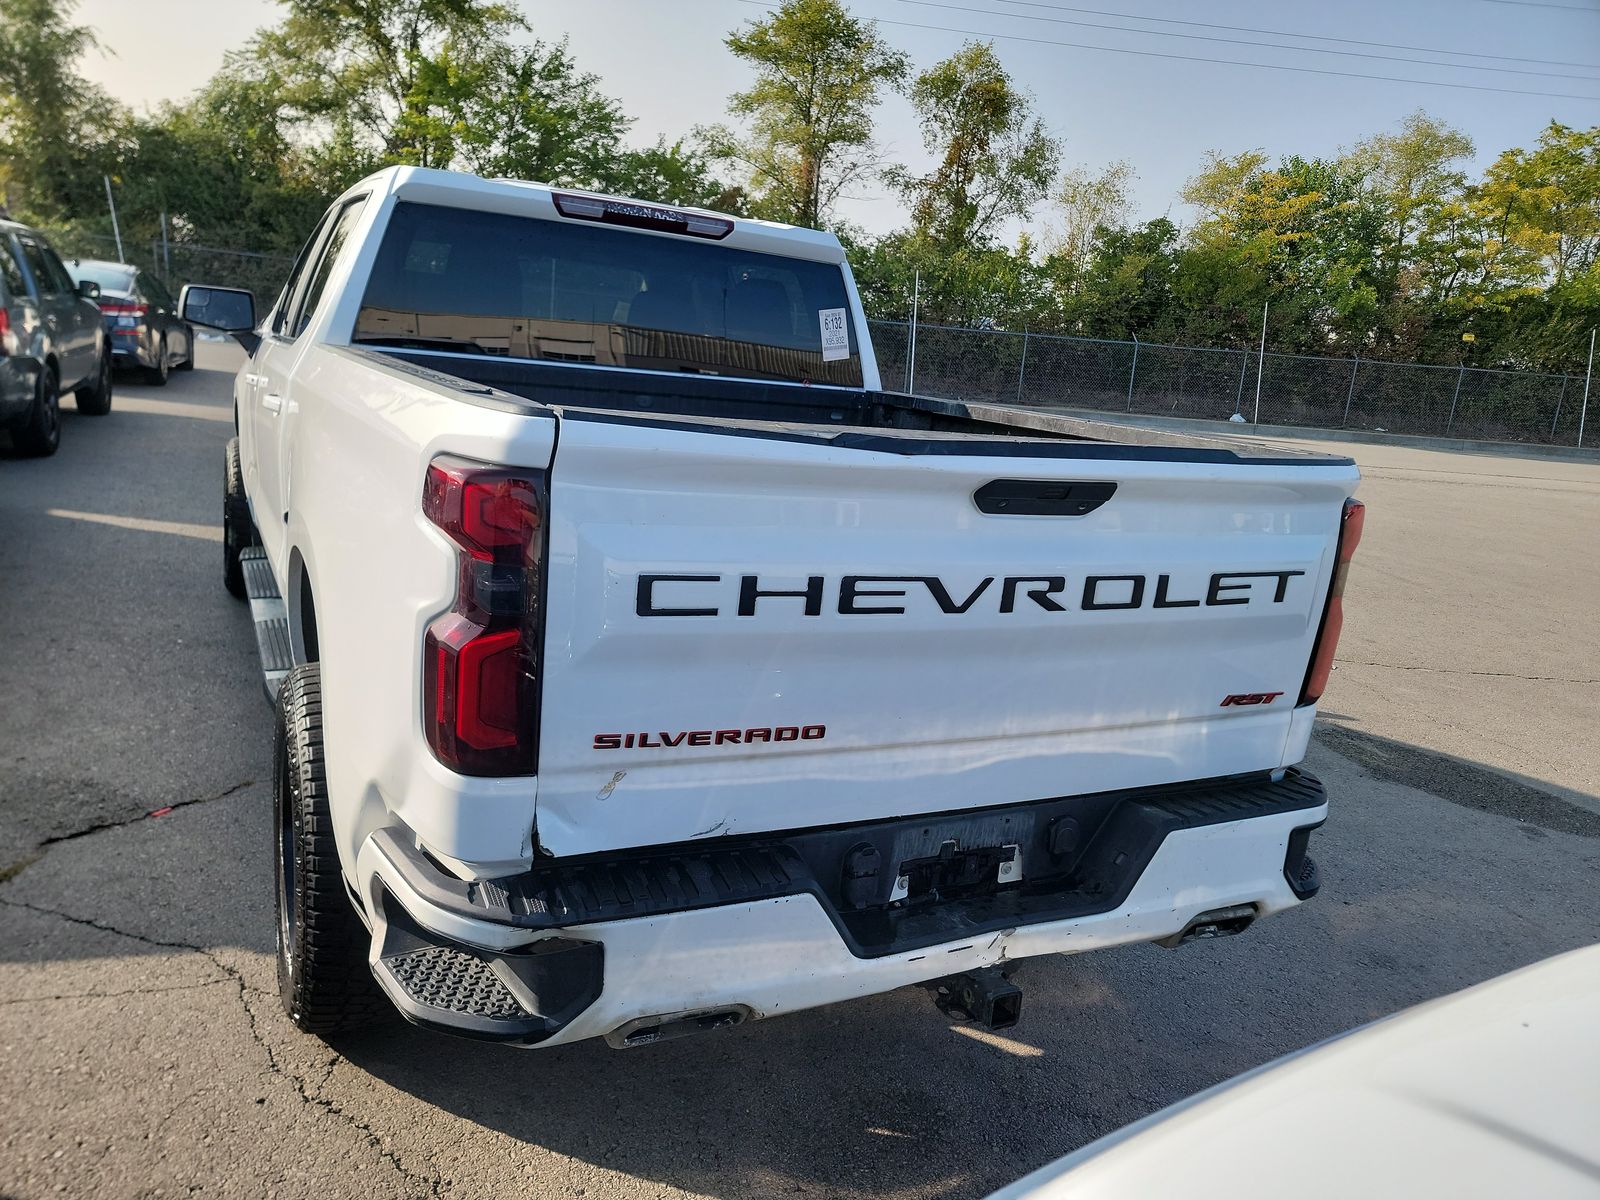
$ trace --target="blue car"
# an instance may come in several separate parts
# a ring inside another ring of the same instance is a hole
[[[76,259],[69,265],[78,282],[92,282],[99,286],[99,303],[116,368],[139,371],[148,384],[164,386],[172,369],[191,370],[194,364],[194,334],[192,326],[180,318],[174,298],[156,276],[131,264]]]

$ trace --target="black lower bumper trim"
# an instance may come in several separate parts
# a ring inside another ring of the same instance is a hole
[[[1315,777],[1293,768],[1275,782],[1265,774],[1155,789],[1140,789],[882,821],[848,827],[746,836],[550,861],[520,875],[472,883],[448,876],[392,829],[372,834],[385,854],[427,902],[469,918],[540,931],[802,894],[815,895],[856,957],[878,957],[996,930],[1108,912],[1123,902],[1167,836],[1185,829],[1316,809],[1325,802],[1324,788]]]
[[[403,1016],[415,1024],[470,1038],[532,1046],[556,1034],[599,997],[603,981],[604,947],[598,943],[559,938],[540,939],[521,951],[493,951],[459,945],[423,929],[387,891],[382,897],[384,932],[373,974]]]

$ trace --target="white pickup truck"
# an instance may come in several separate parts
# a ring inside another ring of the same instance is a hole
[[[1048,414],[884,393],[850,268],[835,237],[813,231],[513,182],[398,167],[367,178],[331,206],[257,333],[245,294],[190,287],[182,303],[189,320],[237,329],[253,355],[237,379],[224,508],[227,585],[252,603],[277,718],[276,845],[281,998],[299,1027],[322,1033],[369,1019],[384,996],[418,1025],[531,1047],[597,1037],[628,1046],[916,984],[928,985],[945,1012],[1002,1028],[1019,1014],[1011,965],[1029,956],[1232,934],[1316,891],[1307,838],[1328,812],[1321,784],[1299,769],[1340,629],[1342,580],[1363,520],[1350,460],[1127,430]]]

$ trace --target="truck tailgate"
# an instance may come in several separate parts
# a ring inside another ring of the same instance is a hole
[[[550,483],[549,547],[537,806],[540,844],[559,855],[965,809],[1278,768],[1327,595],[1342,504],[1358,482],[1354,466],[1341,459],[1223,461],[1178,449],[974,440],[970,451],[912,438],[883,449],[846,448],[802,436],[742,435],[575,414],[563,417]]]

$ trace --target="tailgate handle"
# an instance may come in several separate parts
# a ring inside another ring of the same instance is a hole
[[[973,495],[974,502],[981,512],[993,515],[1080,516],[1093,511],[1105,503],[1116,492],[1117,484],[1111,481],[1079,481],[996,479],[982,486]]]

